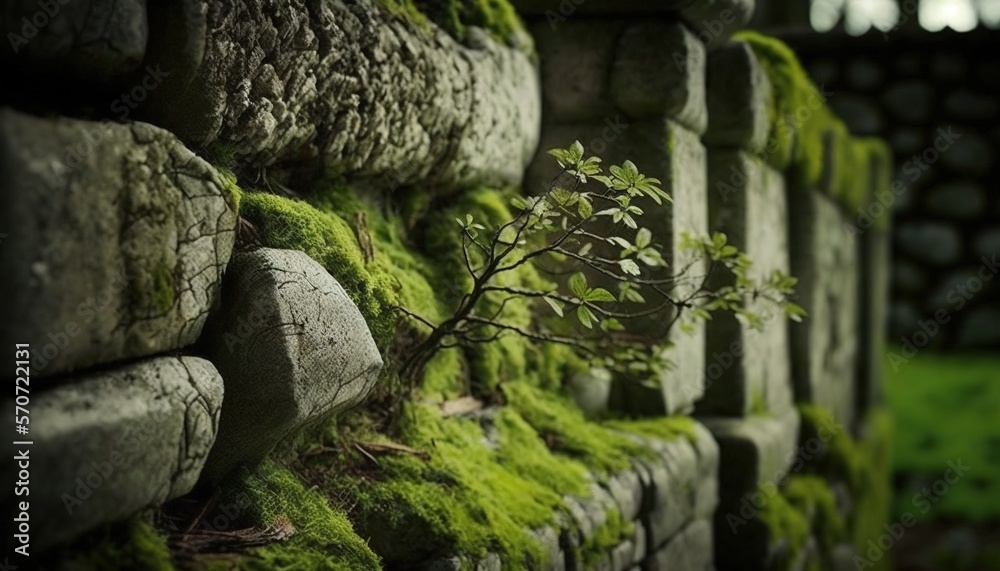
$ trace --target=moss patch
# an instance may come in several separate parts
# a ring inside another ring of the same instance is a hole
[[[153,281],[153,289],[152,296],[153,306],[158,314],[162,314],[168,311],[173,307],[175,299],[175,290],[173,270],[165,264],[161,264],[156,267],[152,277]]]
[[[432,0],[421,2],[413,0],[377,0],[391,12],[421,26],[426,26],[433,23],[459,41],[465,41],[468,37],[468,28],[474,26],[482,28],[496,40],[502,43],[512,43],[517,35],[524,35],[524,26],[512,5],[506,0]]]
[[[126,569],[141,569],[153,571],[172,571],[174,567],[165,537],[139,514],[123,522],[104,526],[77,539],[71,544],[51,553],[40,555],[39,568],[95,570]]]
[[[837,509],[835,498],[826,481],[816,476],[798,475],[790,478],[788,484],[782,492],[791,505],[807,516],[813,535],[817,537],[824,551],[828,552],[846,537],[846,524]]]
[[[795,561],[804,548],[809,536],[809,524],[806,516],[787,500],[783,494],[779,493],[771,495],[758,512],[758,517],[768,528],[772,542],[779,538],[787,540],[789,547],[789,564]]]

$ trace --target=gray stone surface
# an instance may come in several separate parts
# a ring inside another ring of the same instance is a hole
[[[753,15],[755,6],[754,0],[691,0],[684,3],[679,9],[682,19],[694,30],[696,34],[710,49],[720,46],[726,42],[732,34],[742,28],[749,22]]]
[[[488,553],[484,559],[478,562],[475,568],[475,571],[501,571],[502,567],[502,563],[500,557],[494,553]]]
[[[705,377],[707,386],[705,396],[696,405],[697,414],[709,415],[741,416],[755,409],[781,411],[792,405],[792,387],[787,319],[779,306],[762,298],[750,303],[749,308],[764,320],[764,330],[756,330],[729,313],[715,315],[706,325],[707,344]],[[733,245],[745,252],[753,263],[748,275],[752,280],[766,282],[774,270],[790,274],[788,248],[788,210],[783,176],[759,160],[741,151],[712,150],[709,154],[709,216],[711,230],[725,233]],[[732,285],[735,279],[727,269],[716,270],[713,287]]]
[[[982,189],[976,182],[968,180],[956,180],[947,182],[928,191],[925,196],[924,207],[932,213],[948,218],[959,219],[966,219],[979,217],[985,209],[987,202],[987,196]]]
[[[0,272],[4,276],[0,292],[9,310],[0,326],[0,339],[4,344],[31,343],[33,376],[37,379],[102,363],[149,355],[190,345],[198,338],[210,307],[216,303],[221,278],[233,247],[237,216],[227,197],[221,175],[165,131],[145,124],[100,123],[67,119],[43,119],[0,108],[0,226],[6,234]]]
[[[712,566],[713,558],[713,532],[711,520],[699,519],[691,523],[648,559],[644,567],[647,571],[704,570],[708,569]]]
[[[334,278],[302,251],[260,249],[235,255],[225,279],[222,309],[212,315],[202,340],[210,359],[215,363],[226,382],[227,396],[223,409],[219,437],[205,468],[205,479],[215,482],[235,467],[258,461],[281,439],[308,424],[363,401],[376,382],[383,362],[361,313]]]
[[[532,534],[535,538],[543,547],[548,554],[551,571],[565,571],[565,557],[561,549],[559,533],[551,527],[547,527],[533,531]]]
[[[915,80],[894,84],[883,92],[882,99],[886,109],[896,118],[909,123],[922,124],[929,118],[934,102],[934,94],[930,86],[921,80]]]
[[[886,348],[890,291],[891,231],[873,228],[866,232],[860,240],[861,285],[859,289],[858,322],[859,326],[857,388],[855,403],[857,416],[862,418],[868,409],[882,402],[882,380]]]
[[[772,87],[763,69],[748,45],[743,42],[731,42],[709,53],[707,71],[709,124],[704,140],[707,147],[733,147],[745,149],[755,153],[763,152],[767,144],[769,125],[769,104]]]
[[[903,292],[910,293],[917,293],[923,291],[927,284],[927,275],[917,264],[902,258],[898,258],[893,261],[892,272],[892,277],[893,287]]]
[[[604,485],[608,492],[615,501],[618,510],[624,520],[634,520],[639,516],[643,501],[641,480],[635,470],[626,470],[608,478]]]
[[[618,20],[611,21],[575,18],[560,25],[552,30],[547,22],[536,22],[531,26],[539,56],[545,118],[547,122],[579,121],[612,117],[617,113],[612,96],[610,79],[614,56],[618,40],[626,26],[626,22]],[[540,150],[544,151],[550,148],[543,145]]]
[[[608,412],[612,386],[612,373],[606,369],[595,367],[586,372],[575,373],[569,377],[566,389],[577,405],[588,417],[595,418],[601,417]]]
[[[31,554],[75,536],[102,523],[122,520],[134,513],[185,494],[195,485],[216,435],[223,398],[223,381],[210,362],[196,357],[158,357],[72,379],[71,383],[32,393],[30,433],[23,438],[34,443],[23,448],[30,456],[30,498],[13,496],[13,487],[8,488],[6,506],[18,501],[30,500]],[[5,462],[3,471],[8,482],[15,482],[15,462]],[[7,401],[3,408],[13,414],[13,401]]]
[[[706,101],[706,48],[683,24],[672,22],[647,22],[634,25],[624,31],[616,47],[611,76],[611,90],[618,107],[631,117],[637,119],[666,116],[696,133],[704,133],[708,123],[708,113]]]
[[[922,134],[918,129],[902,128],[890,134],[889,140],[894,152],[902,154],[915,153],[923,149],[924,145],[924,139]]]
[[[696,439],[694,445],[698,466],[698,476],[694,502],[695,507],[694,512],[695,518],[702,518],[711,519],[719,503],[719,483],[720,449],[710,430],[702,424],[696,422],[694,428]]]
[[[659,206],[648,200],[636,202],[645,210],[641,223],[652,231],[654,241],[672,253],[671,267],[687,269],[686,279],[679,280],[673,291],[674,296],[687,297],[701,284],[694,276],[704,276],[703,267],[694,262],[694,253],[680,249],[681,233],[686,232],[696,236],[707,236],[706,156],[705,150],[696,134],[667,119],[635,121],[616,116],[616,129],[612,130],[605,121],[547,124],[543,131],[541,149],[569,146],[574,140],[580,140],[588,153],[602,157],[605,167],[631,159],[641,173],[661,180],[663,189],[673,197],[673,203]],[[688,410],[703,391],[704,327],[699,323],[689,335],[676,326],[668,334],[674,345],[666,354],[677,366],[664,374],[661,383],[665,412],[671,414]],[[526,187],[532,191],[545,187],[558,173],[558,165],[546,153],[539,153],[526,174]],[[660,319],[640,325],[648,335],[666,336],[664,320]]]
[[[941,222],[904,222],[898,225],[895,231],[896,244],[899,249],[916,260],[933,265],[946,265],[956,262],[961,254],[961,236],[955,227]]]
[[[0,30],[9,45],[0,50],[0,69],[22,71],[48,75],[50,79],[68,79],[78,81],[105,81],[116,79],[137,67],[144,56],[148,33],[145,0],[54,0],[47,2],[32,0],[9,0],[0,9]]]
[[[791,341],[792,369],[796,401],[817,403],[832,411],[838,420],[847,424],[853,422],[855,395],[854,381],[857,369],[860,270],[859,249],[844,229],[844,225],[852,221],[826,195],[803,189],[794,189],[788,193],[789,203],[791,274],[799,280],[796,287],[797,302],[809,315],[800,323],[790,322],[789,337]]]
[[[537,142],[541,105],[537,71],[528,56],[529,47],[513,48],[498,44],[479,28],[470,28],[464,46],[436,27],[425,28],[392,14],[374,0],[324,2],[321,7],[302,0],[287,2],[278,11],[262,0],[241,0],[233,4],[208,3],[207,13],[165,20],[149,50],[164,54],[163,68],[192,68],[190,81],[165,82],[137,111],[152,122],[165,126],[187,142],[199,145],[224,145],[240,162],[264,165],[286,160],[321,158],[327,166],[354,178],[391,176],[401,184],[423,181],[440,191],[479,184],[518,185]],[[172,43],[205,45],[199,65],[195,55],[170,50]]]

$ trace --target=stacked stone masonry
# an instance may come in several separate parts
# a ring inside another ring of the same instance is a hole
[[[826,550],[812,527],[803,546],[792,546],[756,512],[737,530],[730,520],[758,490],[781,487],[792,471],[805,423],[796,404],[817,405],[831,412],[840,432],[860,432],[867,411],[880,401],[879,370],[890,242],[884,229],[857,239],[843,229],[853,216],[822,187],[807,187],[766,160],[775,87],[747,43],[729,38],[753,16],[753,0],[680,0],[668,2],[513,2],[527,26],[503,41],[472,25],[460,41],[430,22],[418,23],[374,0],[299,0],[279,6],[267,0],[161,3],[82,0],[33,25],[36,3],[17,1],[0,10],[3,31],[24,34],[23,17],[39,30],[21,47],[0,57],[0,70],[18,79],[44,73],[79,91],[80,105],[37,92],[45,83],[0,96],[0,234],[17,248],[2,246],[0,298],[10,307],[0,328],[3,345],[31,344],[32,397],[33,470],[51,476],[32,491],[40,549],[58,548],[81,534],[218,483],[267,457],[279,444],[378,393],[385,363],[365,317],[333,273],[301,251],[234,247],[257,230],[240,217],[236,180],[255,180],[268,189],[268,171],[329,170],[352,184],[383,191],[412,186],[437,199],[482,186],[519,186],[534,194],[557,172],[545,150],[578,141],[610,165],[631,159],[643,173],[661,180],[673,203],[643,205],[656,240],[667,247],[672,268],[691,268],[716,284],[731,283],[732,274],[710,268],[681,246],[683,236],[721,231],[753,260],[755,279],[780,271],[799,277],[798,300],[810,317],[798,324],[760,302],[765,325],[759,330],[729,314],[665,337],[674,366],[653,389],[600,374],[578,375],[565,387],[589,415],[696,416],[691,433],[671,440],[632,436],[653,453],[612,476],[594,473],[587,497],[567,496],[557,525],[527,531],[547,549],[554,571],[801,570],[814,563],[851,560],[851,545]],[[422,565],[428,571],[517,567],[491,551],[485,557],[446,552]],[[580,559],[580,547],[600,536],[612,512],[631,525],[631,535],[592,559]],[[886,165],[870,164],[858,175],[869,196],[884,189]],[[142,101],[107,103],[107,93],[134,92],[141,85]],[[681,280],[672,293],[682,298],[699,285]],[[833,179],[837,161],[830,151],[823,180]]]

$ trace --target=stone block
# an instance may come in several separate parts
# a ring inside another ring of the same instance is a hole
[[[858,323],[860,328],[858,344],[858,385],[856,395],[856,414],[862,416],[868,409],[881,403],[883,395],[882,379],[888,332],[888,313],[890,286],[891,235],[887,229],[871,228],[860,238],[861,276]]]
[[[31,553],[70,539],[101,524],[122,520],[141,510],[188,493],[194,487],[216,435],[223,396],[223,382],[212,363],[193,357],[158,357],[72,379],[69,383],[32,393],[30,432],[22,437],[34,444],[14,447],[14,453],[28,453],[32,477],[30,498],[15,497],[11,486],[6,504],[31,499]],[[17,480],[13,461],[2,469],[9,482]],[[14,413],[13,401],[5,402],[4,409]]]
[[[551,30],[548,23],[535,22],[531,27],[539,54],[543,104],[546,122],[584,121],[614,116],[617,112],[611,90],[612,68],[618,42],[626,26],[625,21],[611,20],[573,19]]]
[[[163,68],[194,69],[188,81],[165,82],[136,110],[144,119],[170,129],[188,143],[202,147],[224,145],[240,164],[265,165],[286,161],[322,160],[325,165],[356,180],[368,178],[378,185],[391,178],[393,185],[421,182],[440,192],[479,185],[518,186],[537,145],[542,107],[538,73],[527,46],[513,47],[497,43],[481,28],[470,27],[462,45],[435,26],[426,27],[396,15],[375,0],[324,2],[321,10],[304,0],[287,1],[278,11],[262,0],[241,0],[233,5],[208,2],[207,10],[163,21],[148,49],[164,56]],[[198,50],[172,50],[172,46],[204,46],[197,64]]]
[[[702,518],[711,519],[719,503],[719,476],[720,454],[719,447],[712,434],[702,423],[694,422],[695,441],[693,444],[697,459],[698,471],[697,486],[695,490],[694,509],[695,518]]]
[[[761,297],[749,302],[749,308],[761,317],[764,329],[756,329],[739,320],[731,313],[717,313],[706,325],[706,393],[695,409],[699,415],[742,416],[750,412],[783,411],[792,404],[792,387],[787,320],[780,305]],[[784,178],[780,173],[743,151],[714,149],[709,154],[709,217],[711,230],[725,233],[733,245],[747,253],[753,264],[747,276],[754,281],[766,282],[774,270],[789,274],[788,215]],[[728,270],[722,268],[714,273],[713,287],[735,284],[735,278]]]
[[[30,343],[34,379],[95,365],[164,352],[195,343],[211,307],[216,304],[223,273],[234,243],[237,215],[222,175],[164,131],[146,124],[101,123],[68,119],[44,119],[0,108],[0,226],[7,234],[0,271],[4,277],[0,292],[9,310],[0,326],[0,340],[6,345]]]
[[[541,150],[568,147],[575,140],[581,141],[588,154],[600,156],[605,167],[631,160],[643,174],[660,179],[664,190],[673,197],[673,203],[659,206],[651,201],[635,201],[645,210],[640,224],[651,229],[653,240],[671,254],[670,266],[687,271],[673,288],[673,296],[683,298],[692,295],[700,285],[691,277],[705,275],[703,260],[696,262],[694,252],[680,248],[682,232],[701,237],[708,235],[705,150],[696,134],[667,119],[632,121],[620,116],[604,120],[567,124],[549,124],[543,132]],[[668,333],[665,319],[629,324],[642,330],[645,335],[663,338],[673,343],[667,354],[676,366],[660,379],[663,406],[655,408],[668,414],[688,411],[703,392],[704,326],[698,323],[688,334],[675,325]],[[557,163],[547,154],[540,153],[526,174],[526,187],[531,193],[546,187],[559,172]],[[644,399],[634,406],[638,409],[652,406]],[[631,412],[633,405],[626,402],[623,406]]]
[[[711,453],[704,453],[700,457],[694,446],[685,437],[669,441],[659,440],[648,440],[644,443],[656,452],[656,459],[637,461],[642,469],[640,473],[645,486],[644,497],[648,498],[644,510],[644,526],[647,532],[647,542],[649,550],[656,550],[685,525],[695,518],[696,512],[710,515],[714,508],[715,498],[705,497],[711,491],[711,486],[700,490],[702,478],[710,477],[711,463]],[[706,442],[700,445],[707,450],[713,445]],[[699,433],[699,439],[708,435]]]
[[[642,485],[638,474],[633,470],[627,470],[609,477],[603,485],[615,501],[617,508],[624,520],[633,520],[640,515],[642,504]]]
[[[148,34],[146,0],[64,0],[45,2],[33,0],[9,0],[0,10],[0,29],[12,48],[0,50],[0,69],[44,76],[48,79],[73,80],[79,82],[103,82],[118,79],[137,67],[143,59]]]
[[[611,397],[613,377],[609,370],[601,368],[593,368],[589,370],[571,375],[566,386],[566,390],[580,409],[590,418],[600,418],[608,413]]]
[[[713,563],[713,533],[712,524],[709,520],[698,519],[688,525],[647,560],[644,566],[644,571],[664,571],[683,570],[702,571],[710,569]]]
[[[632,118],[639,119],[666,116],[694,132],[700,134],[704,133],[708,123],[708,110],[706,102],[706,51],[704,45],[684,26],[677,22],[661,21],[636,24],[625,30],[618,42],[611,74],[611,89],[617,106]]]
[[[818,192],[792,188],[788,193],[789,203],[791,274],[799,280],[795,290],[798,302],[809,315],[802,323],[790,322],[791,356],[796,401],[816,403],[832,411],[838,421],[849,425],[853,422],[855,402],[855,380],[858,350],[859,248],[845,228],[851,222],[834,202]]]
[[[300,251],[260,249],[235,255],[225,278],[222,308],[211,317],[202,340],[210,359],[215,363],[226,382],[227,396],[222,412],[218,440],[207,462],[204,477],[209,481],[217,481],[239,465],[257,462],[280,440],[305,426],[362,401],[376,383],[383,361],[361,313],[337,281],[324,268]]]
[[[737,31],[747,24],[753,16],[755,5],[754,0],[692,0],[685,3],[679,10],[681,17],[695,32],[699,39],[711,49],[721,46]]]
[[[757,154],[764,152],[767,145],[770,124],[769,109],[772,88],[768,78],[749,45],[743,42],[730,42],[709,54],[707,66],[707,90],[708,124],[704,139],[706,146],[744,149]]]

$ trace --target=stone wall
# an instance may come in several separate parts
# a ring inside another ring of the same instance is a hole
[[[839,34],[787,36],[815,80],[834,92],[829,101],[855,133],[882,136],[891,144],[895,157],[894,187],[891,194],[869,204],[853,216],[858,235],[876,219],[891,216],[895,219],[892,250],[892,305],[889,324],[895,347],[909,343],[943,350],[1000,348],[1000,331],[994,326],[1000,314],[1000,290],[991,278],[997,271],[993,258],[1000,250],[1000,229],[994,223],[1000,208],[996,191],[1000,146],[1000,98],[1000,66],[989,56],[998,38],[997,32],[982,29],[967,33],[930,33],[907,28],[884,34],[877,31],[854,39]]]
[[[0,94],[0,295],[7,306],[0,337],[29,368],[8,372],[30,391],[30,530],[14,537],[50,568],[128,568],[205,566],[358,569],[748,570],[848,569],[861,528],[886,514],[875,491],[889,475],[876,471],[886,435],[871,419],[879,402],[888,237],[884,226],[856,238],[844,230],[854,206],[889,188],[883,147],[851,137],[806,80],[783,84],[773,68],[799,69],[750,38],[729,40],[753,15],[752,0],[600,3],[514,2],[524,28],[505,2],[496,13],[466,5],[458,21],[372,0],[184,2],[175,7],[137,1],[83,0],[50,13],[31,2],[11,2],[0,13],[3,30],[17,36],[0,69],[21,86]],[[399,364],[386,346],[417,334],[393,313],[392,304],[448,302],[428,275],[448,271],[432,232],[437,215],[489,186],[535,192],[553,173],[546,150],[576,141],[611,163],[632,159],[643,173],[660,179],[674,202],[646,212],[673,268],[692,267],[723,285],[734,278],[680,247],[685,235],[723,232],[753,259],[752,277],[765,280],[776,271],[798,276],[797,299],[809,317],[794,323],[762,299],[750,301],[764,315],[758,327],[730,313],[664,337],[674,367],[646,385],[580,374],[561,353],[544,353],[541,363],[502,347],[492,361],[470,351],[430,370],[462,390],[432,377],[402,410],[389,407]],[[477,542],[450,533],[448,516],[491,531],[523,520],[515,506],[479,504],[467,496],[480,479],[516,500],[544,500],[545,524]],[[400,445],[347,413],[353,409],[409,427],[418,436]],[[471,400],[477,375],[501,377],[489,403]],[[502,375],[539,375],[554,371],[556,387]],[[823,117],[825,129],[803,128],[801,111]],[[222,534],[201,528],[218,513],[228,518]],[[317,180],[348,194],[314,193]],[[115,532],[124,520],[147,532]],[[370,218],[351,201],[376,204]],[[26,478],[13,464],[3,476]]]

